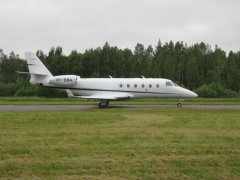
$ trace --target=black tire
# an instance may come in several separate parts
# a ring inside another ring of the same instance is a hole
[[[108,100],[105,104],[101,104],[101,102],[99,102],[98,106],[99,104],[99,108],[107,108],[109,104],[109,102]]]
[[[182,106],[181,102],[180,104],[179,102],[177,105],[178,108],[181,108]]]
[[[107,105],[102,105],[101,102],[98,104],[99,108],[105,108],[106,106]]]

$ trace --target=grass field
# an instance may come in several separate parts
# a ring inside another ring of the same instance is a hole
[[[30,97],[0,97],[0,105],[31,105],[58,104],[64,104],[75,105],[80,104],[78,105],[85,104],[83,105],[90,104],[98,104],[98,102],[94,101],[90,101],[84,100],[80,98],[50,98]],[[183,104],[206,105],[240,105],[240,98],[195,98],[193,99],[186,99],[182,102]],[[116,104],[129,105],[133,104],[138,105],[149,105],[147,104],[156,105],[160,105],[165,104],[170,105],[170,104],[174,105],[177,103],[177,99],[166,99],[156,98],[154,99],[136,99],[132,100],[124,101],[111,102],[111,104]]]
[[[96,110],[74,111],[22,112],[0,112],[0,178],[13,179],[78,179],[82,178],[89,179],[136,179],[140,178],[147,179],[240,179],[240,110],[213,110],[181,109],[144,109],[138,110],[114,109]]]

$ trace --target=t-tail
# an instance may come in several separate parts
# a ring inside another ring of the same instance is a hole
[[[29,72],[21,72],[17,71],[18,73],[25,74],[30,74],[31,78],[30,79],[30,83],[32,84],[36,84],[48,87],[50,86],[53,87],[60,87],[60,89],[69,89],[69,87],[72,87],[76,85],[77,84],[77,80],[81,78],[80,77],[75,75],[67,75],[53,76],[50,72],[35,54],[30,52],[26,52],[25,54],[28,68],[29,70]]]
[[[54,77],[53,76],[50,72],[44,65],[40,60],[35,54],[30,52],[26,52],[25,54],[28,68],[29,70],[29,72],[17,72],[19,73],[26,74],[30,74],[31,77],[30,82],[31,84],[35,84],[44,85],[48,84],[50,79]]]

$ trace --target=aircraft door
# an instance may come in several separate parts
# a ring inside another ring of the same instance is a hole
[[[146,86],[144,85],[146,84],[141,84],[141,89],[142,87],[143,92],[147,92],[148,90]]]

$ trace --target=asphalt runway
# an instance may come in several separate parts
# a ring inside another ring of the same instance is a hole
[[[9,111],[49,111],[68,110],[84,110],[99,109],[97,105],[0,105],[0,112]],[[178,109],[176,105],[109,105],[108,109],[116,108],[133,109],[154,109],[173,108]],[[182,109],[217,109],[227,109],[240,110],[240,105],[183,105]]]

